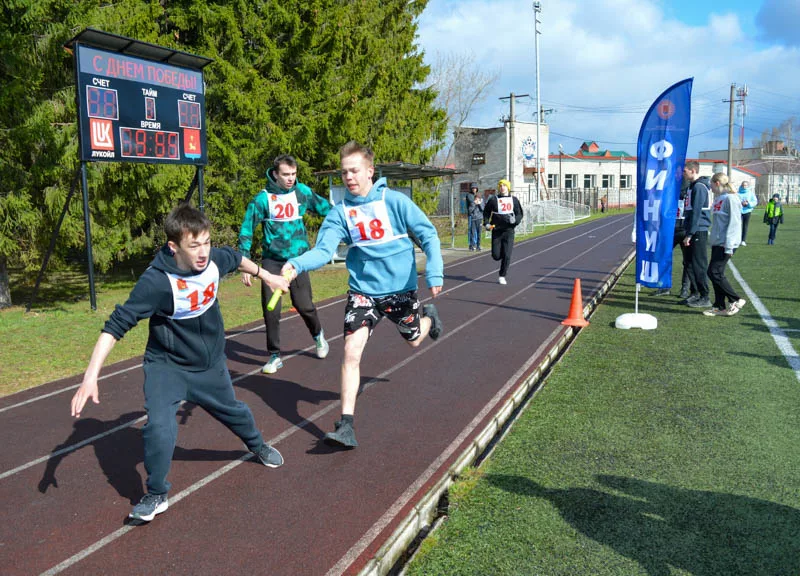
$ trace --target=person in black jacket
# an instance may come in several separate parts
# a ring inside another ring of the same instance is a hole
[[[683,245],[690,248],[691,272],[694,279],[694,288],[698,291],[681,302],[691,307],[700,308],[710,308],[712,304],[709,298],[709,291],[706,274],[708,266],[708,233],[711,223],[711,204],[713,197],[710,191],[710,181],[708,177],[700,177],[699,172],[699,163],[695,161],[687,161],[684,167],[683,174],[691,183],[688,195],[685,202],[685,235]]]
[[[79,418],[88,399],[99,404],[98,378],[101,367],[117,341],[141,320],[149,318],[149,335],[143,362],[145,407],[149,419],[143,429],[144,461],[147,477],[147,492],[129,515],[134,521],[147,522],[168,508],[167,495],[171,484],[166,480],[177,438],[176,412],[184,400],[201,406],[238,436],[265,466],[274,468],[284,464],[279,452],[264,441],[248,406],[236,399],[224,354],[225,339],[223,322],[216,296],[221,277],[237,270],[255,275],[273,289],[288,290],[288,282],[281,276],[274,275],[230,248],[211,248],[209,221],[203,213],[188,204],[180,204],[165,219],[167,241],[137,282],[124,305],[117,305],[101,332],[82,382],[71,402],[71,415]]]
[[[492,231],[491,255],[493,259],[501,261],[498,280],[500,284],[507,285],[506,276],[510,263],[514,243],[515,229],[522,220],[523,216],[522,208],[517,198],[510,195],[510,181],[503,179],[498,182],[498,194],[489,198],[486,203],[483,213],[483,220],[485,228]]]

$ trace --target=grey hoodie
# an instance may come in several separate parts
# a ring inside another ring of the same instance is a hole
[[[712,205],[713,221],[710,236],[710,246],[724,246],[726,254],[731,254],[741,244],[742,222],[742,206],[738,193],[725,193],[715,198]]]

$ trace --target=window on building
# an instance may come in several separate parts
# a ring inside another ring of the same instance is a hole
[[[589,189],[587,188],[592,188],[596,187],[596,175],[592,174],[585,174],[584,177],[584,183],[583,187]]]
[[[474,165],[484,165],[485,163],[485,153],[473,153],[472,157],[472,161],[471,164]]]
[[[548,187],[551,188],[556,188],[560,187],[559,176],[559,174],[548,174]]]
[[[625,189],[629,189],[632,187],[631,184],[631,175],[621,175],[620,178],[620,188]]]
[[[602,182],[601,187],[604,188],[613,188],[614,186],[614,175],[604,174],[602,177]]]
[[[565,184],[565,188],[569,189],[578,188],[578,174],[566,174],[564,182]]]

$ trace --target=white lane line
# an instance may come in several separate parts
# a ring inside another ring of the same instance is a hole
[[[61,389],[35,397],[29,399],[15,404],[0,408],[0,413],[32,403],[65,392],[77,389],[81,385],[78,383]],[[130,371],[142,367],[142,362],[124,369],[103,375],[98,378],[98,382]],[[225,337],[227,339],[235,338],[241,335],[260,330],[263,328],[263,324],[244,331],[231,334]],[[458,266],[464,263],[470,262],[484,255],[469,258],[460,260],[444,268],[446,269]],[[318,310],[342,303],[347,299],[340,299],[318,307]],[[280,322],[288,321],[300,315],[295,313],[281,318]],[[544,238],[544,235],[520,242],[523,244]],[[599,230],[617,222],[609,222],[592,230],[594,231]],[[556,234],[575,229],[573,228],[568,228],[551,233]],[[259,371],[256,370],[241,377],[245,377],[254,374]],[[578,238],[587,235],[586,233],[573,237],[572,239]],[[289,357],[290,358],[298,355],[296,354]],[[558,246],[565,243],[561,242]],[[480,277],[483,278],[489,274]]]
[[[93,436],[73,445],[64,447],[56,452],[40,457],[0,474],[0,480],[4,479],[50,459],[73,451],[113,433],[135,425],[145,420],[146,416],[137,418],[100,434]],[[515,263],[511,263],[512,267],[531,258],[538,256],[569,242],[573,239],[582,237],[589,233],[588,232],[564,241],[520,259]],[[440,293],[440,297],[486,277],[496,274],[495,269],[483,275],[466,281]],[[260,372],[261,368],[257,368],[249,372],[240,375],[232,379],[233,384]],[[285,362],[313,349],[313,345],[285,357]],[[552,274],[551,272],[527,287],[532,287]],[[327,339],[332,342],[344,337],[342,334]],[[342,303],[344,299],[325,305],[327,306]],[[426,302],[432,298],[428,297],[419,301]],[[242,333],[250,332],[259,328],[254,328]],[[579,255],[586,254],[591,248]],[[505,304],[508,299],[501,301]],[[618,232],[609,237],[609,239],[618,233]],[[122,371],[113,373],[115,374],[122,373]]]
[[[757,295],[750,287],[734,265],[732,261],[729,261],[729,266],[734,276],[747,295],[751,303],[759,314],[763,323],[767,326],[779,350],[786,359],[790,367],[794,372],[797,379],[800,381],[800,357],[797,352],[793,347],[785,329],[780,328],[766,307],[760,300]]]
[[[371,379],[363,386],[361,394],[381,381],[387,376],[421,356],[492,311],[510,301],[571,263],[622,232],[627,232],[627,227],[612,234],[605,239],[567,261],[535,282],[526,286],[454,329],[449,331],[438,340],[411,355],[404,360]],[[53,576],[70,567],[126,534],[136,526],[127,525],[120,528],[43,573],[41,576]],[[195,491],[232,470],[247,460],[251,459],[253,455],[248,453],[188,487],[170,498],[171,503],[175,504]],[[335,401],[298,424],[291,426],[267,442],[274,445],[287,438],[310,423],[315,421],[340,405],[340,401]],[[373,536],[364,544],[364,536],[344,557],[349,557],[358,547],[362,551],[372,541],[383,528],[375,529],[380,523],[384,526],[392,519],[384,520],[385,515],[367,532]],[[337,566],[343,562],[344,558],[335,565]],[[518,374],[524,373],[521,368]]]

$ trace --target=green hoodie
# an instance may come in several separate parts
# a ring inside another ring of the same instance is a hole
[[[282,190],[274,179],[272,168],[267,173],[267,187],[259,192],[248,205],[240,230],[239,241],[239,252],[250,258],[253,233],[259,223],[263,225],[262,257],[282,261],[301,255],[310,248],[303,220],[304,215],[308,209],[321,216],[326,216],[331,207],[328,200],[316,194],[306,185],[298,182],[289,190]],[[270,200],[283,200],[290,194],[295,194],[297,210],[279,208],[275,214],[270,215]],[[285,211],[292,219],[280,219],[280,213]]]

